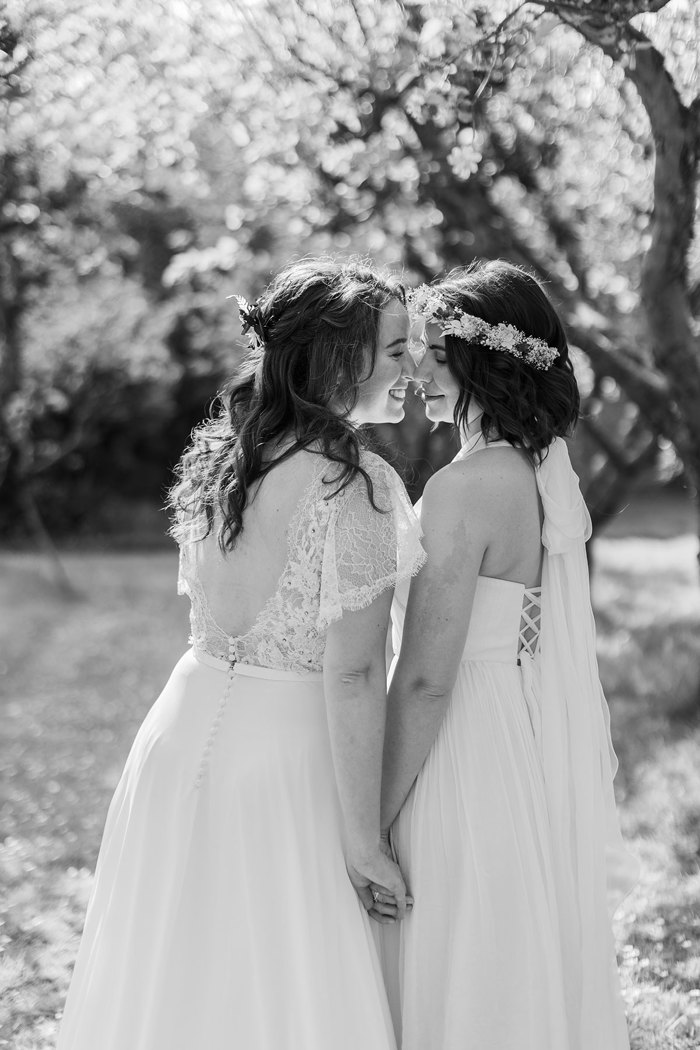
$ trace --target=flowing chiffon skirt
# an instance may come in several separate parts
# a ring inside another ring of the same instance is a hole
[[[345,871],[340,814],[334,778],[321,676],[237,665],[230,680],[227,663],[189,651],[182,657],[139,731],[109,811],[85,928],[60,1032],[57,1050],[395,1050],[395,1041],[370,923]]]
[[[379,936],[398,1039],[403,1050],[569,1050],[551,849],[542,773],[519,665],[468,659],[461,664],[448,711],[431,752],[392,830],[393,844],[416,904],[400,928],[383,928]]]

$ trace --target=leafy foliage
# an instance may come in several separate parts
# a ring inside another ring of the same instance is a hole
[[[271,272],[291,256],[314,252],[364,253],[421,281],[479,255],[502,255],[535,268],[545,279],[569,326],[589,397],[578,456],[598,518],[604,521],[637,478],[677,469],[676,453],[694,478],[694,447],[669,354],[658,356],[658,334],[643,311],[645,262],[651,234],[655,162],[652,124],[633,79],[652,51],[687,109],[697,89],[698,13],[693,3],[478,3],[275,0],[194,2],[129,0],[109,10],[96,0],[9,0],[3,25],[0,106],[8,133],[0,155],[0,337],[0,481],[7,524],[23,519],[21,492],[47,498],[55,524],[73,528],[76,515],[58,509],[76,498],[66,464],[85,472],[83,517],[90,499],[91,475],[106,477],[99,426],[82,427],[86,444],[78,449],[76,428],[49,406],[68,400],[75,418],[91,375],[102,374],[95,310],[110,291],[120,321],[105,320],[114,364],[113,398],[138,402],[142,382],[144,406],[161,390],[158,410],[118,411],[113,426],[130,430],[121,443],[140,450],[133,458],[162,486],[177,447],[233,362],[237,322],[224,297],[234,290],[254,296]],[[440,462],[443,435],[414,437],[406,423],[395,440],[423,461]],[[68,338],[82,340],[83,385],[60,375]],[[698,249],[688,242],[680,262],[691,305],[698,281]],[[86,304],[85,338],[77,336],[76,314]],[[141,349],[151,364],[147,380],[137,362]],[[55,364],[36,370],[42,356]],[[156,424],[167,437],[153,441]],[[129,338],[131,354],[116,345]]]

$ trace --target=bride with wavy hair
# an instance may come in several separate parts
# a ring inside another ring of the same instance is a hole
[[[138,732],[108,814],[92,896],[57,1047],[65,1050],[396,1050],[389,1010],[368,917],[387,922],[405,915],[405,888],[399,869],[380,849],[379,804],[386,692],[385,645],[393,586],[417,571],[424,560],[416,519],[397,474],[362,442],[361,423],[399,421],[406,389],[408,320],[402,287],[364,267],[309,259],[285,269],[254,304],[239,303],[251,350],[213,420],[196,429],[170,497],[180,555],[179,590],[191,599],[191,643]]]
[[[416,903],[410,917],[385,937],[386,971],[402,1050],[624,1050],[628,1044],[609,913],[631,884],[636,868],[621,842],[612,787],[616,762],[609,735],[609,717],[598,676],[585,547],[591,524],[564,441],[578,419],[579,397],[563,325],[536,279],[505,261],[476,264],[414,294],[413,309],[424,330],[423,357],[415,372],[428,420],[455,425],[463,446],[457,457],[428,481],[419,509],[428,561],[416,579],[397,588],[393,609],[395,662],[389,695],[381,817]]]

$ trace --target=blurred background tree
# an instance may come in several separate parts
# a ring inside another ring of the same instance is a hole
[[[700,258],[692,238],[696,217],[700,14],[692,0],[542,3],[373,3],[368,0],[126,1],[113,11],[92,0],[9,2],[2,22],[0,188],[0,527],[5,534],[48,526],[52,533],[120,531],[157,506],[187,434],[236,360],[237,317],[224,297],[235,290],[252,296],[291,255],[364,252],[415,282],[480,256],[504,256],[540,273],[567,323],[585,398],[583,419],[573,452],[597,526],[618,512],[633,486],[682,472],[696,490],[700,469],[700,358],[696,320]],[[414,493],[453,450],[447,427],[430,436],[417,405],[397,433],[381,434],[394,444]]]

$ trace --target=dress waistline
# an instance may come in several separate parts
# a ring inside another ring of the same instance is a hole
[[[324,675],[319,671],[297,671],[274,668],[236,662],[232,667],[228,660],[214,656],[196,647],[192,647],[191,652],[199,662],[227,672],[232,671],[233,675],[259,678],[271,680],[308,682],[313,681],[322,681]]]

